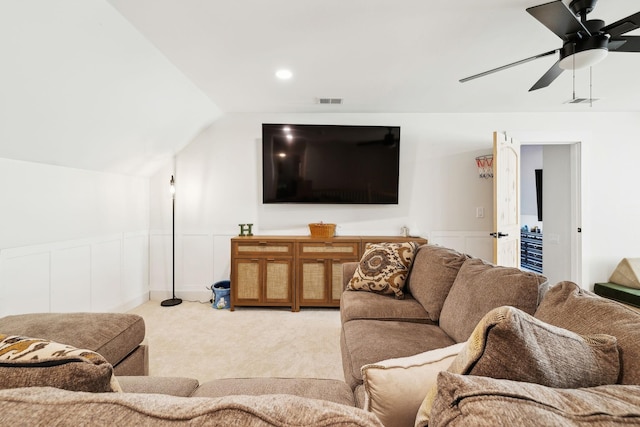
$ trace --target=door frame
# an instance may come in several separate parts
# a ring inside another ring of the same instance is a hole
[[[536,145],[540,146],[549,145],[565,145],[570,147],[570,160],[571,164],[570,183],[571,192],[570,209],[570,218],[571,238],[570,242],[571,258],[571,277],[567,279],[579,284],[582,280],[583,265],[582,252],[582,233],[581,229],[582,219],[582,205],[583,201],[582,192],[582,149],[580,140],[568,141],[555,140],[541,141],[521,136],[520,141],[520,145]]]

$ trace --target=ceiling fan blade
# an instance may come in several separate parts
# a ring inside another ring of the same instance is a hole
[[[548,86],[564,71],[559,65],[559,59],[529,90],[530,92],[539,89],[544,88]]]
[[[562,1],[558,0],[553,2],[548,3],[528,8],[525,10],[563,40],[568,41],[571,35],[580,32],[591,35],[587,29],[582,23]]]
[[[617,21],[604,27],[602,31],[609,34],[613,38],[633,30],[640,28],[640,12],[637,13]]]
[[[640,52],[640,36],[624,36],[614,39],[610,40],[608,46],[609,51],[621,52]]]
[[[477,74],[458,80],[462,83],[481,77],[500,71],[522,64],[529,62],[536,59],[551,55],[558,52],[558,49],[556,49],[524,59],[496,68]]]

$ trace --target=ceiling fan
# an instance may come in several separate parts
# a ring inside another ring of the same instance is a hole
[[[596,19],[587,19],[587,16],[594,8],[598,0],[572,0],[568,8],[562,1],[559,0],[528,8],[525,10],[563,40],[562,47],[474,75],[459,80],[465,82],[540,58],[559,53],[559,60],[528,90],[531,91],[547,87],[565,70],[573,70],[592,66],[604,59],[609,51],[624,52],[640,52],[640,36],[624,36],[631,31],[640,28],[640,11],[606,26],[604,21]]]

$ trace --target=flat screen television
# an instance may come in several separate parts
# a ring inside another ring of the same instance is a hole
[[[398,204],[399,173],[400,126],[313,125],[291,124],[262,124],[263,203],[354,204]]]

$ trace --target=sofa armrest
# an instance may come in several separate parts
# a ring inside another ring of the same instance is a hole
[[[353,276],[359,264],[358,262],[348,262],[342,264],[342,274],[343,286],[343,290],[346,290],[348,284],[350,280]]]

